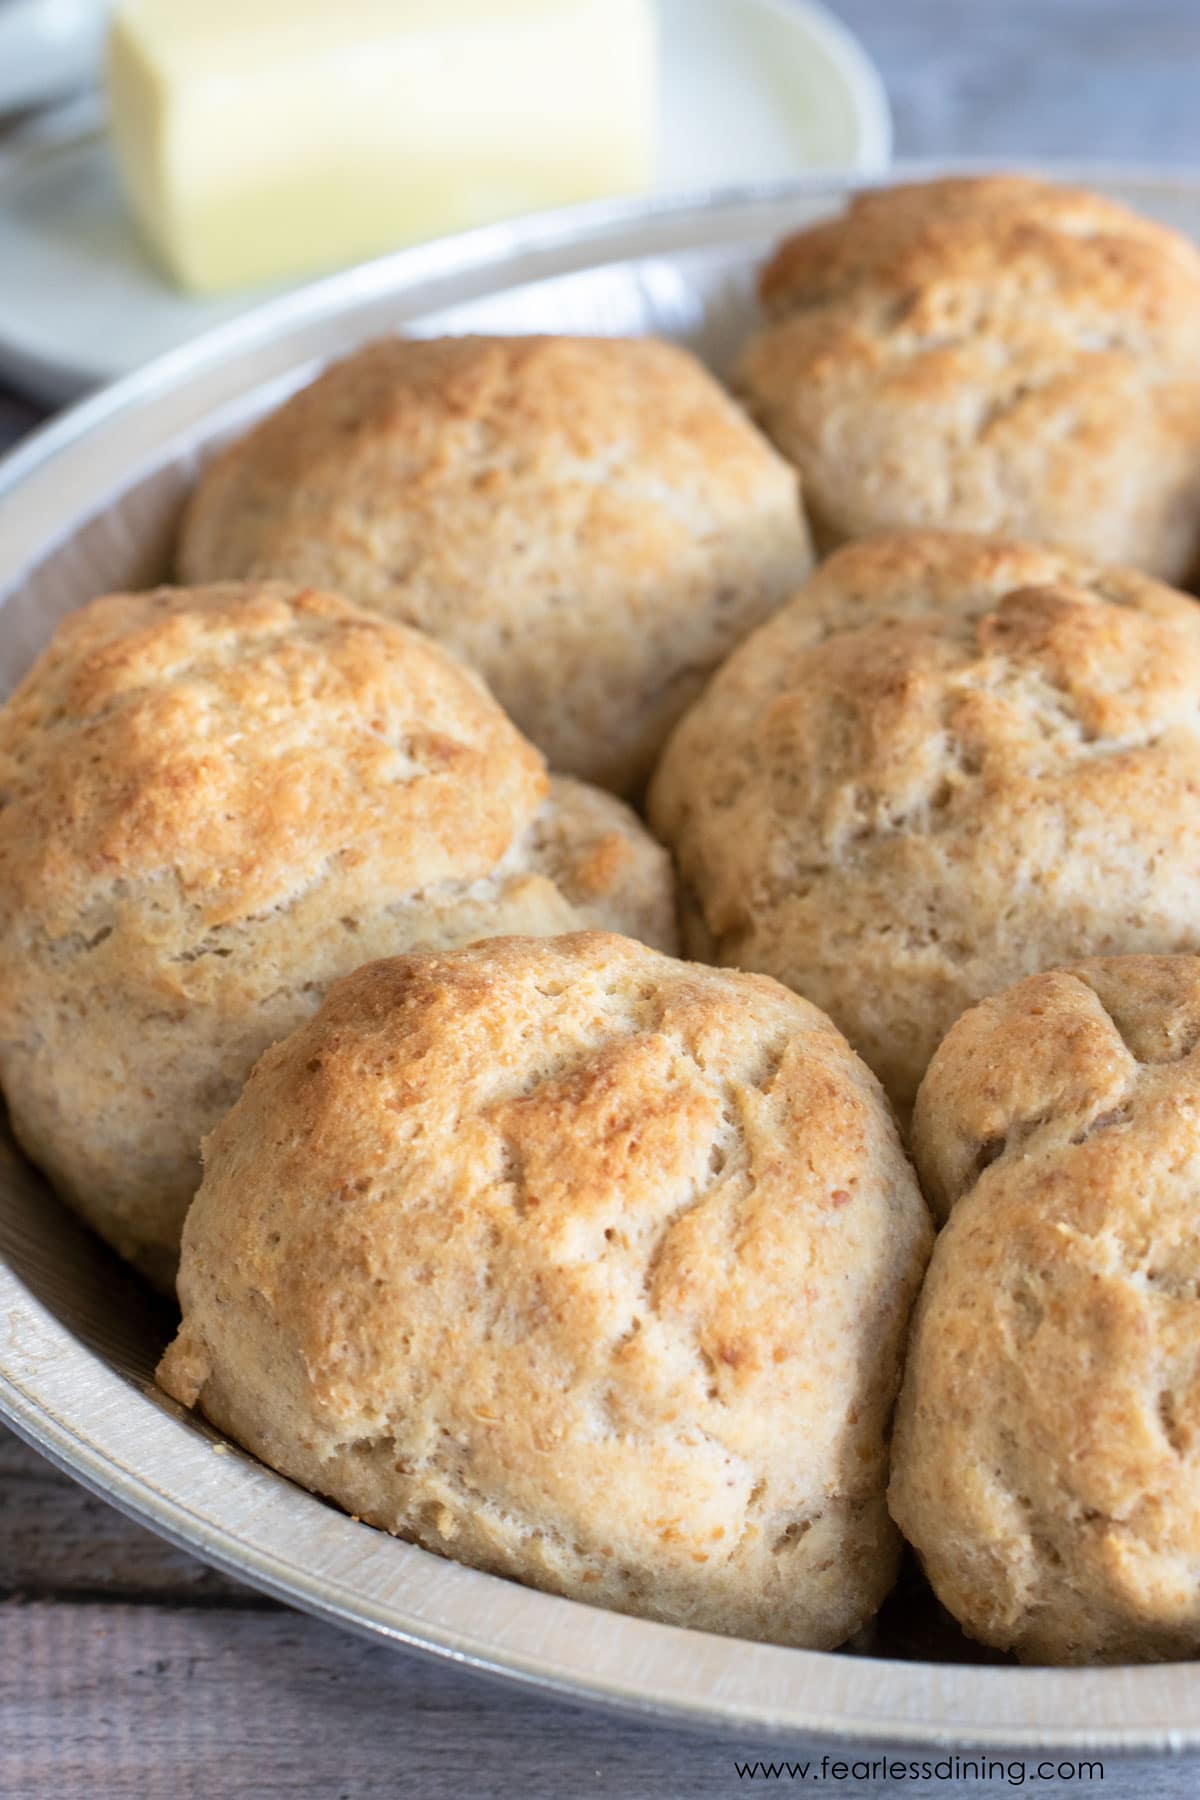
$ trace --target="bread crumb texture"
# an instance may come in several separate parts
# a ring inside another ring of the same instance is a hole
[[[1066,544],[1105,562],[1128,563],[1174,581],[1194,571],[1200,550],[1200,253],[1188,239],[1095,194],[1020,177],[990,176],[905,186],[857,196],[844,216],[801,231],[779,247],[760,277],[767,322],[744,352],[736,382],[754,415],[801,473],[814,531],[824,546],[895,526],[945,526]]]
[[[679,1624],[783,1643],[835,1647],[874,1613],[895,1577],[897,1542],[884,1505],[888,1432],[907,1318],[929,1249],[929,1217],[878,1084],[824,1016],[770,980],[679,963],[623,938],[588,932],[548,941],[513,939],[373,963],[335,984],[317,1016],[267,1053],[205,1148],[205,1176],[186,1225],[179,1287],[184,1321],[159,1370],[162,1385],[270,1464],[367,1521],[435,1551],[561,1594]]]
[[[109,596],[68,617],[0,716],[0,1073],[20,1144],[112,1244],[165,1284],[171,1279],[184,1212],[199,1178],[199,1140],[233,1099],[258,1054],[315,1009],[330,979],[375,956],[415,945],[460,943],[498,929],[540,933],[604,924],[672,947],[673,905],[668,859],[619,801],[572,782],[548,782],[541,756],[520,736],[479,682],[432,641],[325,594],[264,583]]]
[[[1200,1278],[1200,959],[1134,956],[1087,961],[1032,977],[966,1013],[939,1047],[915,1108],[918,1169],[945,1223],[917,1311],[898,1417],[890,1501],[894,1516],[918,1551],[938,1596],[973,1637],[1037,1663],[1095,1663],[1195,1657],[1200,1648]]]
[[[1188,951],[1200,946],[1195,894],[1200,858],[1200,607],[1189,597],[1130,571],[1100,569],[1069,553],[961,533],[885,533],[835,552],[796,598],[731,657],[671,738],[650,793],[650,819],[677,854],[691,954],[772,974],[829,1012],[905,1111],[940,1038],[966,1006],[1033,971],[1085,954]]]
[[[464,338],[377,341],[334,365],[225,452],[204,473],[184,520],[178,555],[185,581],[279,576],[327,587],[442,640],[485,677],[501,704],[558,769],[624,792],[641,786],[669,729],[728,650],[794,592],[812,565],[796,475],[699,362],[684,349],[654,339]]]

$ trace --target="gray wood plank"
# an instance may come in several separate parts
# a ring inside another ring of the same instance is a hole
[[[71,1599],[152,1597],[164,1604],[173,1601],[194,1604],[245,1594],[246,1590],[141,1528],[61,1474],[9,1432],[0,1427],[0,1599],[26,1602],[43,1598]]]

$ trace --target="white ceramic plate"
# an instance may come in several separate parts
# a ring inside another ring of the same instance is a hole
[[[52,404],[122,375],[262,300],[263,290],[212,299],[187,297],[168,285],[142,249],[125,208],[96,104],[92,101],[45,120],[0,162],[0,373]],[[659,192],[771,180],[816,167],[869,174],[885,168],[890,150],[890,116],[879,78],[856,41],[822,6],[803,0],[659,0],[662,71]]]
[[[913,1581],[903,1582],[858,1654],[825,1655],[741,1642],[606,1613],[460,1567],[359,1525],[236,1451],[215,1455],[212,1434],[153,1390],[152,1369],[171,1329],[171,1314],[62,1209],[0,1134],[0,1416],[75,1477],[164,1536],[268,1592],[360,1632],[437,1653],[579,1698],[740,1731],[923,1746],[946,1743],[1069,1750],[1200,1747],[1200,1664],[1062,1672],[983,1663]],[[0,467],[0,693],[21,676],[61,615],[107,588],[153,581],[165,571],[176,511],[200,461],[231,433],[304,380],[319,362],[387,329],[661,331],[697,347],[719,370],[753,318],[752,264],[783,230],[837,209],[846,188],[816,180],[775,190],[645,206],[601,206],[422,246],[284,298],[93,398],[30,440]],[[1104,181],[1116,195],[1200,236],[1200,184]]]

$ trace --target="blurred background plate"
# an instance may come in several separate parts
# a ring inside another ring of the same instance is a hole
[[[264,290],[209,298],[189,297],[169,285],[142,249],[123,201],[97,101],[93,98],[54,111],[14,136],[0,152],[0,374],[52,405],[125,373],[264,299]],[[880,79],[855,38],[821,6],[806,0],[655,0],[660,20],[660,153],[657,189],[664,193],[781,178],[811,168],[870,174],[884,169],[891,150],[890,114]]]
[[[918,1580],[904,1579],[872,1628],[836,1656],[741,1642],[605,1612],[465,1568],[369,1529],[222,1443],[153,1388],[153,1368],[171,1333],[172,1314],[63,1209],[0,1131],[0,1417],[80,1482],[176,1544],[279,1598],[376,1639],[417,1647],[563,1695],[715,1728],[892,1745],[972,1745],[1068,1751],[1200,1748],[1200,1663],[1070,1670],[1010,1667],[965,1641]],[[61,616],[106,589],[144,585],[166,572],[178,508],[205,457],[333,356],[387,330],[659,332],[694,346],[719,372],[755,317],[754,263],[786,230],[841,208],[849,185],[813,177],[777,189],[689,200],[605,204],[429,243],[285,296],[96,396],[31,438],[0,467],[0,694],[23,674]],[[1062,171],[1200,236],[1200,182],[1125,180],[1078,168]]]

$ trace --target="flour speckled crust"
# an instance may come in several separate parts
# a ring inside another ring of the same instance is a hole
[[[1200,251],[1183,237],[1094,194],[1015,176],[990,176],[892,188],[856,197],[844,217],[804,230],[780,246],[761,276],[767,322],[744,352],[737,381],[755,417],[799,469],[817,541],[830,545],[881,528],[925,525],[1011,534],[1071,546],[1105,562],[1127,563],[1175,581],[1194,573],[1200,551]]]
[[[675,936],[669,860],[619,801],[571,782],[548,782],[540,755],[520,736],[479,682],[432,641],[327,595],[275,585],[234,585],[106,597],[68,618],[0,715],[0,1074],[18,1140],[62,1192],[115,1247],[165,1285],[172,1277],[183,1216],[199,1177],[199,1141],[233,1099],[258,1054],[315,1009],[330,979],[383,952],[463,942],[498,930],[540,933],[613,925],[670,949]]]
[[[669,729],[728,650],[794,592],[812,564],[795,475],[690,353],[661,341],[567,338],[394,340],[373,343],[327,371],[225,453],[203,476],[182,527],[178,564],[186,581],[277,575],[325,586],[437,637],[483,674],[501,703],[556,768],[626,792],[642,783]]]
[[[338,982],[316,1017],[262,1057],[236,1104],[205,1144],[205,1178],[186,1221],[179,1285],[184,1321],[158,1372],[161,1384],[270,1464],[372,1523],[475,1566],[622,1611],[778,1643],[835,1647],[874,1613],[895,1577],[896,1541],[884,1502],[888,1427],[908,1314],[929,1251],[930,1219],[878,1084],[823,1015],[770,980],[680,963],[620,937],[588,932],[552,940],[513,939],[378,962]]]
[[[690,953],[772,974],[828,1011],[905,1110],[942,1035],[968,1005],[1030,972],[1079,955],[1200,948],[1196,881],[1200,863],[1200,607],[1190,598],[1130,571],[1099,570],[1067,552],[941,532],[887,533],[835,552],[796,599],[732,655],[671,738],[651,790],[650,819],[677,854]]]
[[[916,1316],[897,1423],[890,1499],[893,1515],[918,1551],[938,1596],[971,1635],[1036,1663],[1125,1662],[1200,1654],[1200,1032],[1200,959],[1130,956],[1084,962],[1032,977],[967,1013],[948,1034],[925,1076],[916,1110],[916,1152],[923,1179],[949,1217],[937,1244]]]

